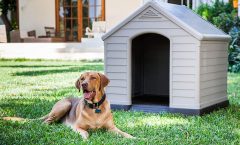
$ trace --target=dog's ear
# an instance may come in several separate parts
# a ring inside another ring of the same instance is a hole
[[[75,82],[75,86],[79,91],[79,93],[81,89],[81,85],[80,78]]]
[[[106,76],[100,73],[98,73],[100,77],[100,86],[99,90],[103,90],[102,89],[107,86],[110,81]]]

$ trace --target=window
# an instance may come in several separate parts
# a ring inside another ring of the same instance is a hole
[[[84,0],[82,1],[83,5],[83,35],[85,34],[86,27],[92,28],[92,25],[93,21],[105,21],[105,0]]]
[[[192,8],[192,0],[168,0],[168,3],[179,4],[180,5],[184,5],[190,8]]]
[[[65,41],[81,41],[81,37],[84,36],[86,27],[92,28],[92,25],[93,21],[104,21],[105,19],[105,0],[56,0],[56,30],[58,34],[58,37],[62,37],[65,38]]]
[[[80,0],[56,0],[56,30],[58,34],[58,37],[62,37],[65,38],[65,41],[81,41],[81,28],[82,30],[81,23],[81,15],[80,11],[81,5]]]

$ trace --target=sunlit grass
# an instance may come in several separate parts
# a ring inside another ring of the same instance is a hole
[[[110,133],[103,129],[99,130],[90,130],[90,137],[88,141],[83,142],[80,136],[69,128],[61,124],[45,125],[38,121],[34,121],[28,120],[24,122],[16,122],[0,120],[0,144],[89,144],[102,144],[106,145],[111,144],[115,145],[130,144],[144,145],[148,144],[152,145],[165,144],[163,145],[176,144],[207,144],[240,144],[240,74],[234,74],[230,73],[228,76],[228,96],[231,104],[228,108],[219,110],[204,116],[185,116],[178,114],[162,113],[156,114],[137,112],[113,111],[114,119],[117,126],[121,129],[138,138],[134,140],[126,139]],[[82,96],[75,88],[74,84],[81,72],[88,71],[96,71],[103,72],[103,62],[99,61],[92,62],[66,61],[27,60],[23,59],[9,60],[2,59],[0,62],[0,118],[6,116],[17,116],[31,119],[42,116],[49,112],[54,103],[60,99],[69,96]]]

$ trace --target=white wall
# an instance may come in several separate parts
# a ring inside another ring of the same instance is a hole
[[[5,25],[0,25],[0,43],[6,43],[7,42],[6,29]]]
[[[143,0],[106,0],[105,2],[106,20],[107,30],[111,29],[114,26],[120,22],[128,16],[143,4]]]
[[[19,21],[20,27],[21,37],[25,37],[27,31],[36,30],[37,35],[46,35],[44,28],[44,26],[48,26],[55,27],[55,0],[19,0]]]
[[[143,0],[143,3],[146,3],[150,1],[154,1],[152,0]],[[167,2],[167,0],[154,0],[156,1],[163,2]]]

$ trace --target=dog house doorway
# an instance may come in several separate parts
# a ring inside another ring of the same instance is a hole
[[[162,35],[153,33],[146,33],[135,37],[132,41],[131,58],[132,80],[132,105],[154,105],[169,106],[169,76],[170,44],[170,40]]]

